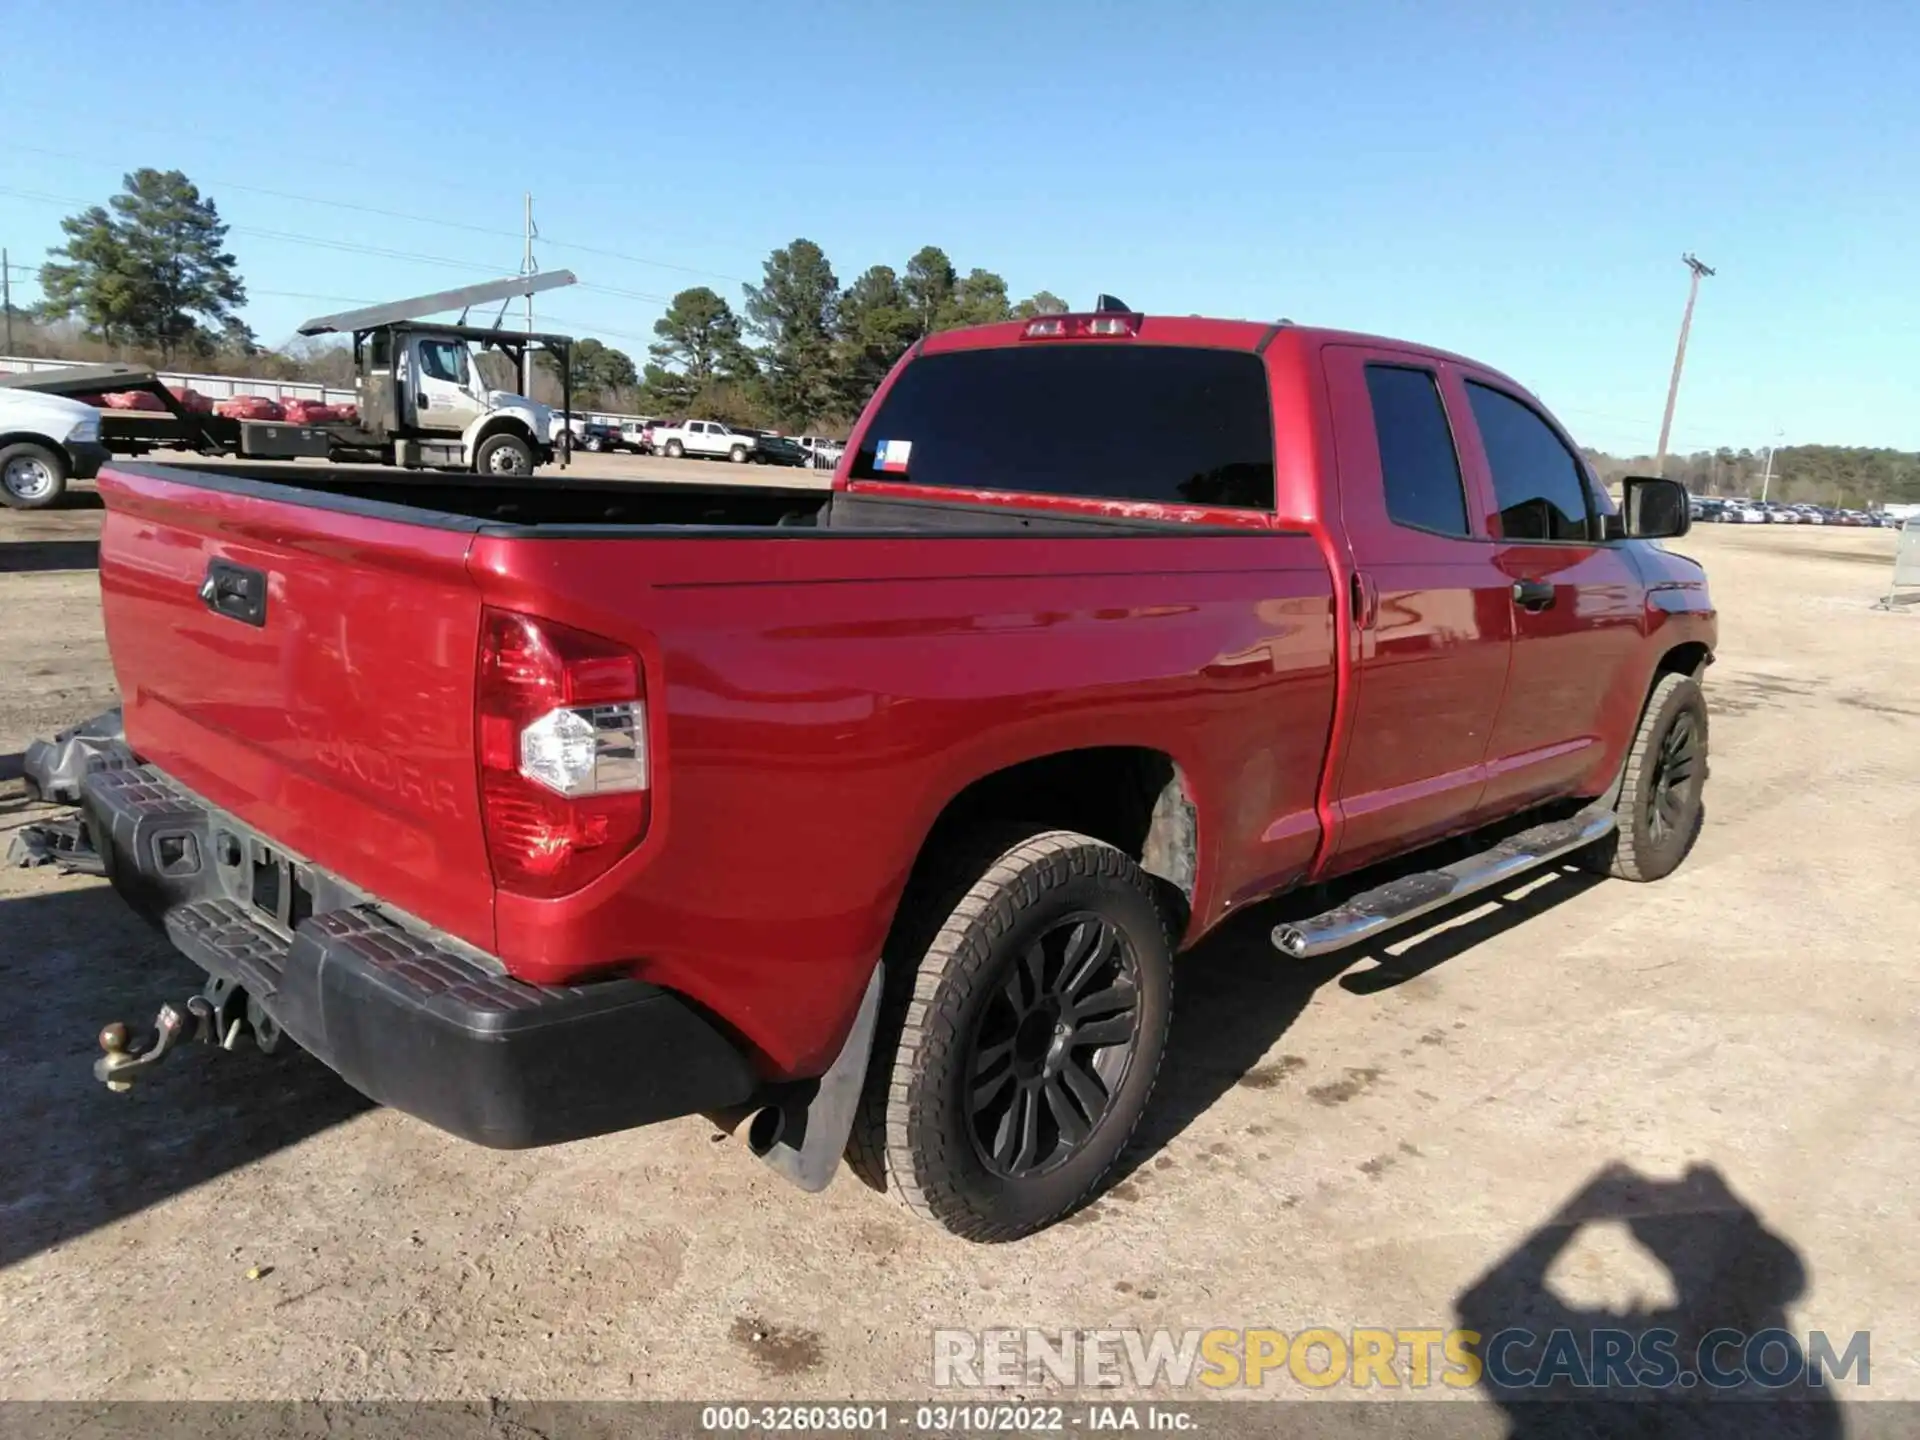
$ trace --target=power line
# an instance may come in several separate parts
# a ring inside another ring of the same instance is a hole
[[[753,283],[744,277],[692,267],[638,257],[620,252],[565,241],[545,240],[547,244],[555,247],[651,267],[745,284]]]
[[[627,298],[664,304],[672,304],[672,297],[636,291],[589,282],[579,282],[575,288],[586,291],[608,294]]]
[[[414,223],[439,226],[464,232],[516,240],[524,238],[522,233],[431,216],[419,215],[367,204],[309,195],[211,177],[204,183],[209,187],[226,189]],[[542,235],[542,242],[552,247],[618,260],[622,262],[746,284],[743,277],[562,240],[554,240]],[[26,153],[113,168],[96,157],[32,146],[10,144],[6,148]],[[70,200],[59,203],[84,204],[89,202]]]
[[[348,253],[365,254],[383,258],[493,274],[497,274],[504,268],[497,264],[456,259],[351,242],[329,240],[251,226],[230,225],[231,233]]]

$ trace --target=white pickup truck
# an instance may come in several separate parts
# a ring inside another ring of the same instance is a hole
[[[0,387],[0,504],[17,509],[40,509],[57,503],[71,478],[91,479],[110,455],[100,441],[101,411],[71,398]]]
[[[701,420],[688,420],[676,426],[656,426],[653,435],[654,453],[674,458],[686,456],[714,459],[725,458],[735,463],[747,463],[757,443],[753,436],[736,433],[720,422]]]

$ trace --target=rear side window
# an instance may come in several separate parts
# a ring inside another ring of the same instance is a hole
[[[1539,415],[1509,394],[1470,381],[1467,390],[1491,471],[1503,538],[1515,540],[1589,542],[1590,536],[1584,467]]]
[[[851,471],[852,477],[944,487],[1271,510],[1274,502],[1273,435],[1266,374],[1260,358],[1247,352],[1115,343],[1025,345],[922,356],[903,371],[868,428]]]
[[[1388,516],[1396,524],[1445,535],[1466,536],[1469,532],[1464,490],[1455,446],[1434,374],[1421,369],[1369,364],[1365,369],[1379,450]]]

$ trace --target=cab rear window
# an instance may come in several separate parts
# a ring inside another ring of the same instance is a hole
[[[851,477],[937,487],[1270,510],[1274,502],[1273,430],[1266,374],[1259,356],[1239,351],[1129,344],[1029,342],[1018,346],[921,356],[903,370],[863,437]]]

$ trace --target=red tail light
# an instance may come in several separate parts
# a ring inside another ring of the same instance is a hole
[[[615,642],[532,616],[488,608],[483,610],[476,697],[476,734],[483,823],[496,885],[518,893],[547,899],[577,890],[603,873],[639,842],[649,822],[650,806],[644,679],[639,655]]]

